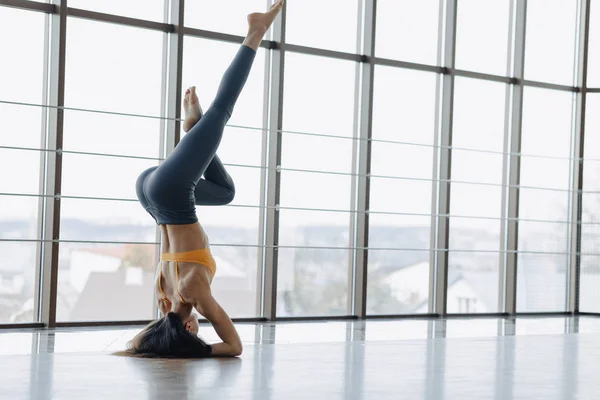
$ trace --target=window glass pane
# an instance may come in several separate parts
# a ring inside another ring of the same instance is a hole
[[[562,159],[531,157],[524,154],[521,158],[521,173],[520,178],[521,186],[530,186],[538,188],[544,188],[560,190],[569,190],[570,168],[571,161],[568,158]]]
[[[258,207],[252,208],[248,207],[222,206],[217,206],[213,207],[197,207],[197,211],[198,217],[209,237],[211,246],[220,245],[225,245],[256,246],[259,242],[259,230],[257,225],[259,218],[260,211]],[[245,268],[246,266],[239,265],[240,268]],[[253,261],[252,266],[257,263]]]
[[[519,221],[519,250],[525,252],[536,252],[553,253],[557,252],[566,253],[568,250],[568,237],[569,225],[565,222],[547,222],[525,221]]]
[[[582,203],[581,250],[583,254],[581,258],[580,301],[580,311],[585,312],[600,312],[600,293],[598,289],[600,282],[600,173],[600,119],[598,113],[588,111],[600,108],[600,96],[590,93],[587,97],[587,107],[585,131],[584,150],[585,159],[583,171],[584,175]],[[592,10],[600,5],[596,2],[592,2]]]
[[[461,217],[473,217],[471,218],[461,218],[456,223],[464,228],[471,225],[476,229],[481,227],[481,223],[476,219],[487,218],[486,232],[489,234],[496,232],[496,223],[493,219],[499,218],[501,212],[502,188],[497,186],[474,184],[466,184],[457,182],[453,182],[451,192],[451,206],[450,204],[451,215],[455,215]],[[473,242],[469,245],[475,245]],[[450,237],[455,236],[451,234]]]
[[[527,219],[531,219],[545,221],[567,221],[568,217],[567,208],[568,210],[569,192],[521,188],[519,199],[519,212],[520,218]]]
[[[38,232],[39,207],[42,199],[39,197],[0,195],[0,239],[21,239],[34,240],[39,237]],[[2,272],[2,268],[0,268],[0,275]]]
[[[507,56],[508,52],[510,1],[497,1],[459,0],[458,5],[456,46],[456,67],[460,69],[488,73],[498,75],[507,75]]]
[[[435,128],[435,104],[436,78],[435,74],[389,67],[377,66],[375,70],[374,92],[373,135],[371,166],[370,205],[367,310],[371,314],[428,313],[430,239],[432,182],[433,162],[433,143]],[[403,143],[378,142],[377,140],[391,141]],[[388,176],[391,178],[381,178],[376,176]],[[407,215],[413,213],[423,215]]]
[[[371,178],[370,210],[374,211],[394,213],[424,214],[426,215],[431,213],[431,203],[432,181],[416,181],[399,179],[383,178]]]
[[[286,58],[283,119],[282,157],[282,167],[323,172],[299,172],[283,169],[281,175],[281,193],[280,236],[287,245],[348,247],[350,214],[286,210],[285,207],[349,211],[351,206],[352,158],[353,140],[347,139],[354,136],[354,88],[356,63],[290,53]],[[347,313],[345,301],[348,275],[348,263],[349,250],[336,250],[291,248],[279,250],[278,295],[281,301],[277,311],[281,316],[338,315]],[[301,135],[287,131],[334,135],[346,138],[332,138]],[[318,271],[317,265],[321,265],[323,269],[311,287],[307,287],[309,281]]]
[[[228,33],[243,36],[248,32],[247,15],[254,12],[263,12],[269,8],[268,4],[273,3],[267,0],[230,0],[224,1],[202,0],[185,1],[185,10],[184,17],[186,26],[212,31]]]
[[[523,118],[521,152],[525,155],[537,155],[555,157],[569,158],[570,154],[571,126],[571,110],[574,97],[572,93],[530,87],[526,87],[524,91],[523,108]]]
[[[502,178],[505,119],[505,105],[506,88],[505,84],[457,77],[455,87],[453,131],[453,146],[459,148],[452,151],[450,211],[452,217],[450,223],[449,246],[453,250],[449,255],[449,273],[448,312],[467,313],[498,312],[498,301],[499,257],[502,195]]]
[[[427,216],[431,211],[432,182],[381,178],[371,178],[370,207],[369,232],[369,249],[368,272],[367,311],[372,314],[426,313],[428,297],[430,229],[431,219]],[[425,214],[420,216],[378,214],[375,212],[406,213]],[[379,249],[406,249],[406,251],[388,250],[376,250]],[[421,248],[425,251],[413,251]]]
[[[62,187],[62,195],[69,196],[82,196],[106,198],[131,199],[136,199],[135,184],[140,173],[150,167],[158,165],[158,161],[121,158],[115,157],[95,156],[72,154],[63,154]]]
[[[298,317],[305,316],[322,316],[347,315],[348,278],[349,250],[294,248],[280,248],[278,252],[278,286],[277,315]]]
[[[461,268],[450,268],[448,272],[447,312],[451,314],[467,314],[490,313],[498,312],[498,254],[491,252],[467,252],[453,251],[450,256],[454,265]]]
[[[329,172],[350,173],[352,170],[352,153],[354,140],[346,138],[336,138],[289,134],[285,134],[282,143],[282,168],[310,170],[320,172]]]
[[[0,7],[0,37],[4,38],[0,43],[0,52],[4,61],[0,65],[0,100],[6,101],[23,102],[42,104],[43,100],[45,21],[45,14],[40,12],[32,12],[19,10],[7,7]],[[0,109],[0,114],[4,116],[4,110]]]
[[[371,175],[403,177],[419,179],[420,180],[430,180],[432,175],[433,167],[433,147],[427,146],[419,146],[379,142],[376,141],[372,143],[371,170]]]
[[[303,0],[301,1],[288,1],[286,13],[286,42],[305,46],[356,53],[359,0]]]
[[[30,103],[41,106],[44,101],[43,84],[44,76],[45,14],[0,6],[0,52],[3,60],[0,64],[0,101]],[[39,195],[41,159],[45,154],[38,151],[23,151],[0,148],[0,233],[0,239],[21,239],[32,240],[39,239],[38,233],[40,197],[10,196],[6,193]],[[0,264],[0,324],[11,323],[29,323],[38,321],[34,300],[37,287],[35,279],[38,262],[39,244],[32,242],[0,242],[0,252],[4,260]],[[0,103],[0,147],[27,147],[40,150],[42,134],[42,108],[38,106],[25,106]],[[31,351],[31,337],[28,346]]]
[[[553,311],[564,311],[566,306],[565,293],[568,258],[566,254],[568,243],[566,220],[568,222],[569,187],[571,132],[571,114],[573,97],[571,93],[534,88],[526,88],[524,92],[522,138],[521,185],[537,188],[550,188],[544,190],[522,187],[519,192],[519,218],[525,220],[530,219],[556,223],[545,223],[526,221],[519,221],[519,249],[522,253],[518,254],[517,310],[524,312]],[[527,157],[532,154],[555,158]]]
[[[284,247],[279,249],[277,294],[278,298],[277,312],[279,316],[346,315],[346,306],[343,302],[347,295],[347,285],[350,250],[303,248],[304,247],[336,247],[343,248],[349,246],[349,235],[350,213],[287,210],[282,208],[280,215],[279,244]],[[321,305],[319,299],[324,302]],[[294,246],[289,248],[284,246]]]
[[[34,312],[34,297],[37,284],[35,280],[39,250],[38,243],[30,242],[0,242],[0,253],[4,259],[0,271],[0,324],[9,323],[25,323],[36,322],[38,319]],[[33,227],[27,227],[28,230]],[[33,229],[37,229],[34,225]]]
[[[416,2],[409,0],[379,0],[377,3],[376,56],[379,57],[432,65],[437,65],[440,0],[424,0]]]
[[[597,0],[592,0],[590,7],[589,43],[588,58],[587,81],[588,87],[600,87],[600,72],[599,74],[600,66],[600,2]]]
[[[164,0],[129,0],[120,2],[103,0],[69,0],[68,5],[70,7],[95,11],[109,14],[113,14],[135,18],[162,22],[164,18]]]
[[[369,277],[367,281],[367,309],[370,314],[408,314],[417,313],[421,314],[428,313],[429,283],[429,274],[430,270],[429,259],[429,251],[370,250],[368,259]],[[411,231],[407,226],[406,231]]]
[[[375,66],[373,118],[373,139],[413,143],[429,145],[433,145],[435,129],[436,101],[436,74],[384,66]]]
[[[258,297],[259,278],[258,271],[258,253],[260,249],[255,246],[211,246],[211,251],[217,264],[217,273],[211,285],[212,294],[226,311],[231,318],[255,317],[259,314]],[[236,236],[240,234],[238,224],[233,231],[231,225],[226,228],[229,233],[233,232]],[[255,235],[256,230],[248,230],[242,234]],[[209,227],[210,238],[213,242],[213,228]],[[229,237],[226,241],[220,241],[227,243],[236,243]]]
[[[280,215],[279,244],[284,247],[279,249],[278,270],[278,303],[278,316],[346,315],[347,284],[350,250],[322,249],[309,247],[322,247],[345,248],[349,247],[349,227],[351,214],[347,212],[302,211],[282,209]]]
[[[600,186],[596,187],[597,186],[589,186],[597,182],[600,185],[600,180],[593,179],[598,175],[594,174],[599,170],[600,165],[595,161],[588,161],[589,159],[600,160],[600,115],[593,111],[591,112],[586,112],[585,129],[585,139],[584,143],[585,147],[585,158],[586,166],[590,164],[590,168],[584,168],[584,173],[590,173],[585,177],[588,178],[585,182],[586,186],[585,190],[600,190]],[[588,93],[586,100],[586,110],[597,110],[600,106],[600,95],[595,93]]]
[[[0,192],[5,193],[32,194],[38,194],[40,189],[40,170],[41,158],[43,154],[39,151],[32,151],[5,149],[0,149],[0,171],[4,171],[0,176]]]
[[[152,218],[137,201],[113,201],[78,199],[65,198],[61,200],[61,227],[60,236],[61,240],[90,241],[105,241],[150,242],[156,241],[156,224]]]
[[[160,138],[161,120],[152,118],[144,118],[88,112],[66,110],[64,122],[64,137],[63,148],[68,151],[86,152],[156,158],[160,157]]]
[[[370,228],[369,233],[369,247],[374,249],[381,248],[388,248],[430,250],[430,228],[431,216],[380,214],[374,212],[369,215]],[[400,253],[405,257],[412,256],[408,251],[406,254]],[[417,260],[422,260],[422,253]]]
[[[324,58],[293,53],[286,53],[284,100],[284,131],[291,131],[353,137],[356,63],[350,61]],[[302,149],[302,153],[307,153],[309,149]],[[284,135],[283,141],[287,140]]]
[[[0,146],[17,147],[25,147],[37,149],[41,148],[42,129],[42,107],[30,107],[18,105],[0,104],[0,114],[3,118],[0,118]]]
[[[430,236],[430,229],[431,217],[427,216],[397,215],[390,215],[371,213],[369,219],[369,243],[367,303],[367,311],[371,314],[388,314],[427,313],[429,276]],[[396,248],[405,250],[392,250]]]
[[[560,0],[530,0],[527,4],[527,13],[525,59],[525,78],[530,80],[569,85],[573,84],[575,38],[576,26],[577,2],[573,0],[568,1]]]
[[[505,121],[506,84],[467,78],[457,77],[455,84],[453,135],[452,139],[454,147],[464,148],[494,152],[503,152]],[[461,152],[460,157],[466,156],[467,152]]]
[[[158,165],[158,160],[131,159],[119,157],[95,156],[65,153],[63,159],[61,195],[123,199],[131,201],[112,201],[62,198],[61,207],[61,240],[146,242],[150,244],[109,244],[61,243],[59,259],[59,277],[57,307],[57,321],[150,320],[156,313],[153,284],[158,246],[150,243],[156,241],[156,224],[137,202],[135,183],[139,174],[147,168]],[[161,98],[163,33],[111,24],[68,18],[65,101],[68,107],[145,115],[157,117],[161,116]],[[156,119],[67,110],[65,114],[64,147],[66,151],[89,152],[155,158],[159,158],[161,121]],[[120,9],[124,14],[138,18],[162,19],[162,4],[154,18],[151,14],[129,14],[126,9]],[[104,12],[112,12],[109,4],[97,5]],[[107,300],[105,295],[106,287],[110,287],[114,295]],[[131,52],[141,46],[144,52]],[[149,13],[152,8],[150,3],[145,11]]]
[[[566,294],[568,261],[569,257],[565,254],[541,254],[519,253],[517,261],[518,265],[517,276],[517,312],[553,312],[566,310]]]
[[[498,185],[502,184],[502,175],[503,155],[500,153],[490,153],[480,152],[458,149],[452,149],[452,180],[456,182],[458,186],[465,182],[474,183],[479,183],[493,185]]]
[[[600,256],[596,255],[583,255],[581,258],[581,263],[580,298],[579,303],[581,312],[592,312],[597,313],[600,308],[600,292],[598,288],[600,284]],[[598,236],[600,236],[600,230],[596,224],[591,227],[588,227],[586,233],[582,239],[588,241],[593,237],[597,241]],[[597,249],[594,249],[594,254],[598,254]]]
[[[349,236],[349,229],[351,213],[347,212],[331,212],[296,210],[282,209],[280,212],[279,245],[284,246],[330,247],[348,247],[350,239]]]
[[[157,262],[158,245],[150,244],[97,244],[73,243],[63,242],[60,247],[57,307],[57,321],[84,321],[147,320],[154,318],[156,311],[154,298],[154,279]],[[84,225],[80,225],[80,233],[87,229]],[[107,296],[108,289],[111,295]]]
[[[65,102],[67,107],[101,110],[155,116],[161,116],[161,96],[163,41],[163,32],[154,31],[74,18],[68,18],[66,57]],[[144,51],[131,51],[142,47]]]
[[[286,207],[294,207],[324,209],[337,210],[349,210],[351,205],[350,191],[351,185],[351,176],[299,172],[283,171],[281,175],[281,206]]]

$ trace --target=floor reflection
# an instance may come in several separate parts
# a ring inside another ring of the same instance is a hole
[[[238,325],[246,348],[243,357],[234,359],[182,360],[154,360],[113,356],[110,351],[120,350],[140,328],[79,330],[75,329],[0,333],[0,399],[157,399],[185,398],[250,399],[424,399],[545,399],[596,398],[600,388],[596,367],[600,354],[600,319],[582,318],[541,318],[401,320],[384,320],[247,324]],[[211,339],[208,326],[203,326],[204,337]]]

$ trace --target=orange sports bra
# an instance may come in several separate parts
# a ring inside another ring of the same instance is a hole
[[[213,278],[216,272],[216,263],[211,253],[209,248],[201,249],[187,252],[171,253],[161,253],[161,261],[171,261],[175,262],[175,270],[176,278],[175,285],[179,298],[182,303],[185,303],[178,289],[179,279],[179,269],[178,262],[187,262],[200,264],[208,267]],[[162,286],[162,267],[159,272],[158,286],[163,298],[162,300],[168,300]]]

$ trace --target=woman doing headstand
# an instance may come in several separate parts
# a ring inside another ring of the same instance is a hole
[[[253,13],[248,16],[249,29],[247,37],[223,77],[215,99],[203,116],[194,87],[186,91],[184,105],[186,117],[183,128],[188,132],[165,161],[159,166],[144,171],[137,180],[136,190],[139,201],[160,227],[162,235],[161,260],[156,273],[155,287],[160,309],[164,316],[145,327],[129,344],[128,354],[150,357],[186,357],[237,356],[242,353],[242,345],[238,334],[230,318],[212,296],[210,286],[216,271],[216,265],[209,248],[208,238],[198,220],[195,210],[196,205],[224,205],[230,203],[234,196],[234,183],[216,154],[226,124],[232,114],[235,103],[247,79],[259,44],[283,6],[283,0],[279,0],[265,13]],[[222,342],[209,345],[198,337],[198,321],[194,308],[212,324]]]

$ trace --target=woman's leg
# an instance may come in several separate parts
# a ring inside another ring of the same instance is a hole
[[[233,198],[232,184],[227,175],[219,180],[221,173],[224,169],[215,154],[221,139],[225,125],[230,115],[225,109],[213,106],[205,114],[182,139],[170,155],[148,178],[144,187],[146,196],[153,208],[164,211],[169,210],[173,212],[166,218],[158,218],[171,224],[177,221],[194,222],[195,218],[194,205],[222,205],[230,203]],[[248,54],[239,52],[229,69],[235,68],[241,74],[248,74],[253,57],[247,58]],[[241,64],[243,68],[239,68],[240,55],[246,58]],[[243,80],[237,82],[240,92],[243,85]],[[228,100],[231,107],[236,100]],[[206,179],[200,179],[204,173]]]
[[[181,198],[189,203],[190,198],[189,191],[192,190],[197,197],[196,204],[226,204],[227,196],[231,202],[233,190],[233,182],[218,159],[209,169],[221,140],[224,128],[232,113],[236,102],[244,86],[252,66],[256,51],[264,35],[281,9],[283,2],[279,1],[266,13],[256,13],[248,15],[249,29],[248,35],[224,75],[213,103],[199,121],[189,131],[166,160],[160,166],[151,177],[148,187],[150,200],[156,195],[160,198],[167,196]],[[203,174],[207,180],[200,180]]]
[[[235,193],[235,189],[233,181],[227,172],[219,157],[215,154],[205,171],[203,178],[197,182],[194,192],[195,205],[224,205],[228,204],[233,200]],[[186,90],[183,103],[184,104],[185,118],[183,122],[183,129],[186,133],[193,128],[202,117],[202,110],[196,92],[196,88],[193,86]]]
[[[219,91],[213,103],[200,120],[183,138],[166,160],[162,163],[152,176],[153,185],[167,190],[177,188],[193,189],[205,172],[213,158],[220,143],[224,128],[231,115],[233,108],[249,74],[255,55],[255,51],[243,45],[235,57],[222,79]]]
[[[227,172],[218,155],[215,155],[204,173],[204,179],[200,179],[195,188],[194,192],[196,205],[211,206],[225,205],[231,203],[235,196],[235,188],[234,183],[231,177]]]

